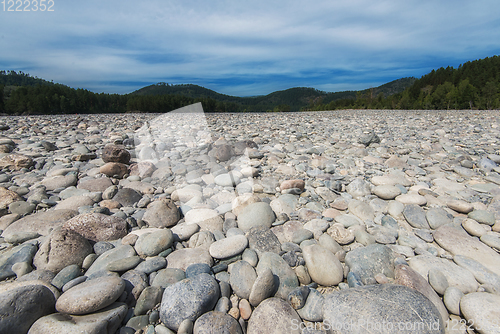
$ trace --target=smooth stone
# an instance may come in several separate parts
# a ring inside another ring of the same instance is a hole
[[[114,272],[123,272],[134,268],[143,260],[138,256],[131,256],[133,257],[129,257],[121,259],[111,262],[106,266],[106,270]]]
[[[414,204],[407,204],[403,210],[403,214],[405,218],[412,227],[420,229],[429,229],[430,227],[426,219],[426,214],[424,210],[418,205]]]
[[[271,207],[268,203],[262,202],[258,202],[256,203],[252,203],[245,207],[239,214],[237,218],[238,227],[244,231],[249,231],[252,227],[261,226],[271,227],[276,218],[276,216]]]
[[[240,178],[232,173],[224,173],[226,174],[221,174],[216,176],[214,179],[215,184],[216,184],[223,187],[233,187],[240,183]]]
[[[468,293],[476,291],[479,286],[471,272],[457,265],[451,261],[446,259],[427,255],[419,255],[412,258],[410,258],[408,262],[410,267],[416,271],[422,276],[427,279],[429,270],[434,269],[440,270],[447,280],[449,285],[459,288],[464,293]]]
[[[462,226],[470,235],[480,237],[488,232],[487,231],[481,224],[472,219],[466,219],[462,222]]]
[[[53,191],[59,188],[66,188],[71,186],[75,186],[77,183],[77,177],[72,174],[68,174],[63,176],[62,175],[44,178],[40,183],[41,185],[45,186],[46,190],[49,191]]]
[[[221,312],[211,311],[206,313],[201,316],[195,321],[193,330],[193,334],[213,334],[217,333],[226,334],[243,334],[243,332],[239,323],[239,322],[229,315]]]
[[[37,205],[32,204],[22,201],[17,201],[19,202],[14,202],[12,203],[8,206],[9,210],[12,214],[18,214],[22,216],[25,215],[32,213],[35,209]]]
[[[469,203],[462,200],[448,200],[446,203],[449,208],[458,212],[467,214],[472,211],[474,209],[473,205]]]
[[[452,260],[458,265],[470,271],[474,276],[479,283],[484,284],[489,284],[493,286],[500,293],[500,276],[491,271],[487,268],[477,261],[471,258],[465,256],[459,255],[455,255]]]
[[[59,192],[58,197],[64,200],[72,197],[81,196],[87,196],[91,193],[88,190],[84,189],[77,189],[76,187],[72,186],[71,187],[67,187],[67,188]]]
[[[284,194],[278,197],[278,198],[271,201],[270,205],[272,209],[275,213],[277,215],[283,214],[284,213],[288,215],[296,210],[296,209],[298,202],[298,196],[296,196],[292,194]]]
[[[349,244],[353,242],[355,238],[354,233],[349,230],[344,228],[344,225],[341,223],[338,223],[334,224],[328,229],[326,233],[330,235],[335,241],[341,245],[344,245]]]
[[[356,199],[358,199],[371,194],[370,184],[361,178],[357,178],[347,185],[346,189],[347,193],[348,193]]]
[[[29,329],[35,321],[44,316],[54,312],[54,307],[57,297],[49,288],[39,281],[30,281],[32,282],[14,283],[3,284],[0,290],[0,310],[1,314],[0,321],[0,333],[27,333]]]
[[[122,163],[114,162],[109,162],[100,167],[99,172],[100,173],[105,175],[109,177],[113,177],[116,176],[120,179],[124,177],[124,175],[128,173],[128,166]]]
[[[483,242],[485,244],[498,251],[500,251],[500,238],[498,233],[493,232],[489,232],[484,234],[480,237],[481,242]]]
[[[18,233],[9,234],[7,235],[3,238],[5,242],[16,245],[19,244],[23,243],[26,241],[38,238],[41,235],[36,232],[16,232]]]
[[[138,192],[130,188],[121,188],[123,189],[119,189],[116,193],[111,199],[118,202],[119,203],[123,206],[126,207],[132,206],[140,200],[141,200],[142,196],[143,195]]]
[[[349,214],[340,214],[334,218],[334,221],[341,224],[346,228],[356,225],[363,225],[364,223],[357,217],[353,215]]]
[[[102,177],[102,178],[91,179],[83,181],[80,181],[77,186],[78,189],[82,189],[87,190],[91,192],[103,192],[110,187],[114,185],[113,184],[110,179],[106,177]]]
[[[64,292],[59,298],[56,303],[56,308],[58,312],[67,314],[80,315],[92,313],[102,309],[110,305],[117,300],[125,289],[125,281],[118,277],[106,276],[90,280],[88,280]]]
[[[455,287],[449,286],[445,291],[443,296],[443,300],[444,304],[449,312],[450,313],[456,315],[460,315],[460,301],[464,295],[464,293],[459,289]]]
[[[77,212],[73,210],[51,210],[53,211],[38,212],[27,216],[15,221],[6,228],[2,234],[4,238],[19,232],[35,232],[46,237],[48,235],[56,228],[63,225],[66,221],[77,215]]]
[[[148,257],[155,256],[165,250],[169,248],[173,245],[174,239],[173,233],[168,229],[161,229],[149,233],[141,234],[137,240],[134,247],[138,255],[142,257]]]
[[[130,257],[137,255],[133,247],[129,245],[122,245],[115,248],[109,250],[104,253],[95,260],[86,272],[85,275],[89,276],[93,274],[106,269],[108,264],[114,261]]]
[[[266,252],[273,252],[278,253],[281,249],[281,245],[277,237],[268,227],[264,226],[258,226],[252,228],[248,231],[246,235],[248,239],[248,247],[253,250],[259,255]]]
[[[66,291],[75,286],[86,281],[87,280],[87,276],[80,276],[71,280],[65,284],[64,285],[61,290],[62,292],[66,292]]]
[[[355,241],[359,243],[366,246],[370,244],[374,244],[377,242],[376,241],[375,237],[365,231],[361,228],[354,230]]]
[[[170,227],[174,225],[179,221],[180,217],[180,213],[174,202],[170,200],[163,199],[161,200],[155,201],[149,204],[142,218],[150,227],[158,227],[156,228]]]
[[[248,262],[252,267],[256,267],[256,266],[258,262],[258,257],[257,253],[254,249],[248,248],[244,250],[242,254],[242,260]]]
[[[310,276],[313,281],[323,286],[332,286],[336,285],[343,280],[343,269],[341,264],[337,257],[329,250],[319,245],[311,245],[303,248],[303,256]]]
[[[428,272],[428,279],[429,283],[431,286],[438,294],[443,295],[446,289],[448,288],[449,284],[447,280],[445,275],[438,269],[434,268],[431,268]]]
[[[427,204],[427,199],[423,196],[417,194],[413,194],[407,193],[409,194],[403,194],[396,197],[395,200],[406,205],[415,205],[422,206]]]
[[[286,299],[289,293],[299,285],[297,276],[293,270],[286,262],[282,257],[275,253],[271,252],[266,252],[261,255],[258,263],[256,269],[257,275],[262,275],[265,269],[270,269],[274,275],[278,277],[278,288],[275,294],[275,297]]]
[[[194,224],[199,225],[200,229],[209,231],[213,232],[216,230],[222,231],[223,227],[223,220],[217,211],[210,209],[193,209],[188,211],[185,215],[185,220],[186,224],[191,225],[189,224]]]
[[[63,224],[63,229],[71,230],[94,242],[113,240],[119,239],[127,235],[127,224],[125,220],[114,216],[109,216],[99,213],[84,213],[70,219]]]
[[[478,222],[479,223],[488,225],[493,226],[495,223],[495,216],[492,212],[484,210],[475,210],[469,213],[468,212],[468,217]]]
[[[167,261],[167,268],[177,268],[185,271],[188,266],[192,264],[199,263],[205,263],[211,267],[213,264],[213,259],[210,255],[207,249],[201,248],[186,248],[176,250],[168,255],[166,259]]]
[[[120,145],[107,144],[103,149],[102,152],[102,159],[105,163],[112,162],[117,162],[125,164],[128,164],[130,160],[131,156],[131,154],[126,150],[124,146]]]
[[[307,240],[312,239],[314,235],[312,231],[305,229],[301,229],[294,231],[292,235],[292,242],[298,244],[299,244],[303,241]]]
[[[448,213],[447,211],[440,207],[436,207],[434,208],[430,208],[426,213],[426,218],[428,223],[432,229],[436,229],[443,225],[447,224],[452,223],[453,219],[453,216]]]
[[[196,224],[189,224],[181,223],[183,224],[178,224],[174,226],[170,229],[174,235],[175,240],[183,241],[187,240],[193,235],[197,232],[199,231],[200,227]]]
[[[373,194],[374,194],[382,199],[387,200],[391,200],[395,198],[401,194],[401,190],[397,187],[393,185],[379,185],[381,186],[377,186],[372,189]]]
[[[160,308],[160,318],[163,324],[170,329],[177,331],[184,320],[189,320],[193,322],[203,314],[214,308],[220,295],[219,286],[214,278],[207,274],[201,274],[192,278],[188,278],[174,284],[166,287],[164,291]]]
[[[443,304],[442,300],[429,284],[426,279],[417,272],[410,267],[406,265],[397,265],[395,269],[395,283],[398,284],[403,285],[416,290],[420,292],[432,302],[438,310],[441,315],[441,319],[443,323],[447,320],[449,316],[447,310]]]
[[[150,286],[144,289],[137,300],[134,310],[134,315],[138,316],[139,315],[143,315],[154,308],[157,304],[161,302],[162,294],[162,290],[160,287]]]
[[[211,274],[211,270],[210,266],[205,263],[195,263],[187,267],[185,272],[186,278],[190,278],[198,275],[203,273],[207,274]]]
[[[168,286],[178,282],[181,281],[187,277],[185,277],[185,273],[183,270],[175,268],[166,268],[168,269],[163,269],[159,270],[154,279],[151,285],[153,286],[165,288]]]
[[[208,250],[211,244],[215,242],[215,237],[214,233],[205,230],[201,230],[201,231],[194,234],[189,240],[189,247],[192,248],[203,248]]]
[[[297,312],[302,319],[308,321],[315,322],[319,322],[323,321],[323,312],[322,307],[323,309],[324,296],[320,292],[315,289],[308,289],[310,290],[305,303],[303,307],[297,310]]]
[[[165,258],[161,256],[157,256],[147,259],[148,260],[142,262],[137,265],[134,270],[147,274],[157,271],[166,267],[167,263]]]
[[[258,276],[254,268],[249,264],[245,261],[238,261],[231,267],[230,272],[230,284],[232,289],[237,296],[244,299],[249,299],[252,288]]]
[[[463,296],[460,301],[460,310],[467,321],[480,333],[500,333],[499,324],[499,319],[498,314],[500,314],[500,295],[493,294],[485,292],[475,292]]]
[[[444,324],[441,319],[441,315],[433,304],[424,296],[415,290],[405,286],[389,284],[379,284],[359,287],[334,292],[324,297],[323,311],[324,321],[332,325],[332,329],[341,328],[343,333],[366,333],[368,324],[372,324],[370,331],[376,333],[399,334],[402,330],[397,327],[399,323],[419,324],[418,333],[444,333]]]
[[[302,308],[304,306],[310,290],[308,286],[300,286],[293,290],[289,293],[287,299],[295,310]]]
[[[363,221],[369,220],[373,220],[375,215],[375,213],[372,207],[367,203],[357,200],[351,200],[348,204],[348,208],[350,213],[358,217],[359,218]]]
[[[52,286],[53,285],[60,290],[61,290],[64,285],[68,282],[81,275],[81,270],[79,266],[74,264],[66,267],[61,270],[54,278],[51,282]]]
[[[86,315],[73,315],[57,313],[52,314],[39,318],[31,327],[28,334],[65,333],[98,333],[109,334],[114,333],[118,330],[126,316],[128,309],[127,305],[123,303],[113,303],[108,307],[103,309],[98,312]]]
[[[442,226],[437,229],[433,235],[435,240],[440,246],[454,255],[461,255],[475,259],[487,268],[496,274],[500,276],[500,254],[482,242],[468,235],[465,231],[448,226]]]
[[[319,237],[318,241],[320,245],[334,254],[335,254],[340,251],[343,250],[341,246],[328,234],[324,233]]]
[[[254,310],[248,322],[247,334],[258,334],[262,333],[277,334],[297,334],[301,333],[299,326],[301,320],[296,311],[292,308],[288,302],[280,298],[269,298],[260,303]]]
[[[12,269],[13,265],[17,263],[24,262],[31,263],[34,256],[37,251],[37,246],[30,243],[26,243],[0,252],[0,280],[4,280],[4,279],[9,277],[16,276],[15,272]]]
[[[68,209],[77,211],[80,207],[85,206],[91,206],[95,203],[94,202],[89,196],[82,195],[84,196],[73,196],[66,199],[65,199],[57,204],[54,208],[54,210]]]
[[[247,247],[248,243],[248,239],[243,235],[236,235],[231,237],[230,237],[219,240],[210,245],[209,252],[212,257],[216,259],[222,259],[230,257],[242,253],[245,248]]]
[[[390,278],[394,278],[394,256],[391,249],[384,245],[375,244],[364,247],[357,248],[348,252],[345,258],[345,262],[349,267],[351,272],[352,272],[359,276],[363,284],[375,284],[375,275],[381,273]]]
[[[58,228],[50,234],[47,238],[41,245],[33,260],[33,264],[39,269],[43,269],[50,270],[56,273],[68,266],[74,264],[81,267],[85,258],[92,253],[92,247],[87,239],[74,231]]]
[[[272,296],[276,291],[277,287],[277,283],[275,279],[271,270],[269,269],[265,269],[257,277],[254,282],[250,291],[249,297],[249,301],[252,306],[257,307],[261,302],[267,298]]]

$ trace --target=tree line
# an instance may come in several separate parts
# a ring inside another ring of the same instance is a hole
[[[416,81],[402,92],[387,96],[381,93],[375,95],[372,90],[366,90],[362,92],[357,92],[357,97],[336,100],[326,104],[318,103],[311,103],[305,110],[365,109],[391,109],[442,110],[471,109],[488,110],[500,108],[500,56],[495,56],[473,61],[462,64],[457,69],[450,67],[434,70]]]

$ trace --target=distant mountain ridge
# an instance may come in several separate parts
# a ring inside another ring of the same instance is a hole
[[[358,91],[326,92],[317,89],[305,87],[296,87],[270,93],[266,95],[247,97],[239,97],[222,94],[201,86],[192,84],[181,84],[173,85],[162,82],[144,87],[131,93],[131,95],[147,96],[151,95],[155,96],[162,95],[180,95],[195,99],[210,98],[222,102],[241,105],[241,110],[254,111],[272,110],[278,106],[289,109],[285,111],[298,111],[320,100],[324,103],[347,98],[355,99],[358,93],[365,93],[372,90],[375,95],[382,93],[385,97],[402,92],[411,85],[418,79],[410,77],[395,80],[375,88]]]

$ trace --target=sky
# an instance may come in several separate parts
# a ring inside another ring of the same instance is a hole
[[[500,54],[500,0],[325,0],[312,1],[280,0],[265,1],[217,0],[204,1],[156,0],[133,1],[127,0],[25,0],[12,4],[14,0],[1,0],[0,5],[0,70],[14,70],[77,88],[83,88],[99,93],[128,93],[145,86],[159,82],[174,84],[197,84],[224,94],[239,96],[263,95],[293,87],[311,87],[328,92],[364,89],[377,86],[402,77],[413,76],[418,78],[434,69],[449,66],[457,67],[464,62]],[[53,10],[41,11],[42,4]]]

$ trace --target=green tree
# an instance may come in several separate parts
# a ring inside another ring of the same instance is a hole
[[[4,93],[4,85],[0,85],[0,113],[4,113],[4,99],[3,101]]]
[[[488,81],[485,85],[482,90],[485,107],[486,109],[490,110],[494,107],[495,103],[495,101],[497,98],[498,89],[496,83],[492,81]]]

